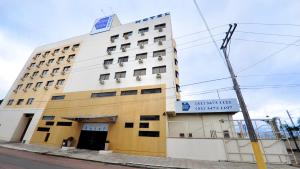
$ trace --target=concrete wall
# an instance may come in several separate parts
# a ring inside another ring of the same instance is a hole
[[[203,138],[201,139],[175,138],[167,138],[167,156],[174,158],[182,158],[199,160],[220,161],[226,161],[249,162],[254,162],[254,158],[252,154],[252,149],[251,144],[249,140],[243,140],[233,139],[229,140]],[[287,152],[283,141],[277,140],[261,140],[262,145],[265,156],[266,162],[271,163],[290,164],[290,160],[288,156],[287,157]]]
[[[23,117],[25,113],[34,114],[34,115],[30,124],[24,136],[23,140],[26,140],[26,143],[28,143],[38,122],[40,118],[42,113],[42,109],[7,109],[1,108],[0,111],[0,140],[9,141],[19,141],[20,138],[23,132],[26,125],[27,120]]]

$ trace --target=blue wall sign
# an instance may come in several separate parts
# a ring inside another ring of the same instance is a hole
[[[182,102],[182,111],[189,111],[190,107],[189,103],[187,102]]]
[[[108,17],[100,18],[96,19],[96,20],[90,33],[91,35],[94,34],[99,33],[110,30],[112,24],[113,18],[113,16],[106,16]]]

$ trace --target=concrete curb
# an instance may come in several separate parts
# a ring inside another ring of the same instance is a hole
[[[39,154],[52,156],[61,157],[72,159],[82,160],[87,161],[103,163],[107,164],[125,166],[141,168],[154,169],[190,169],[188,168],[179,167],[173,166],[169,166],[155,165],[139,163],[129,162],[122,163],[120,162],[113,162],[97,160],[80,158],[66,155],[55,154],[49,151],[36,151],[23,148],[10,146],[8,145],[0,145],[0,147],[21,151],[24,151]]]

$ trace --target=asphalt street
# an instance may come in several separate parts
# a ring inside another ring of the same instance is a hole
[[[45,155],[33,153],[21,151],[8,149],[4,148],[0,148],[0,169],[135,169],[131,167],[113,165],[88,161],[72,159],[60,157]]]

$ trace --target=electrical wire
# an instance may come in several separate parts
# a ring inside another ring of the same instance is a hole
[[[250,39],[236,38],[231,38],[234,40],[242,41],[255,42],[268,44],[283,45],[298,46],[300,46],[300,44],[291,43],[277,42],[271,41],[273,42],[269,41],[265,41],[257,40]]]
[[[300,27],[300,26],[299,24],[295,24],[281,23],[265,23],[251,22],[237,22],[237,24],[244,25],[255,25],[270,26],[287,26]]]
[[[289,37],[295,37],[299,38],[300,36],[300,35],[283,34],[266,33],[260,32],[255,32],[247,31],[237,30],[236,32],[240,33],[249,34],[261,35],[268,36],[274,36]]]

